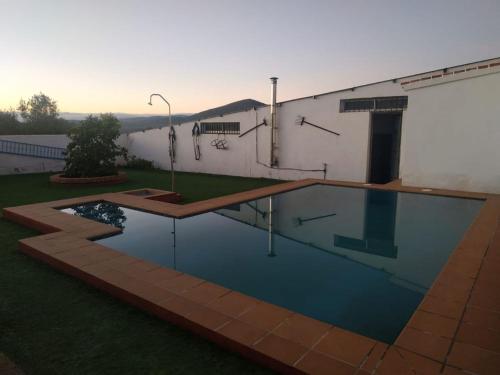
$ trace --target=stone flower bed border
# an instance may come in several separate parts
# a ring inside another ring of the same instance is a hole
[[[123,172],[118,172],[117,175],[104,176],[96,177],[66,177],[61,174],[57,174],[50,176],[50,182],[59,184],[78,185],[102,185],[117,184],[122,183],[127,181],[128,179],[127,175]]]

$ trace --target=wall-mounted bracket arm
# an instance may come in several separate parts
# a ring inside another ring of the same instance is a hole
[[[302,126],[305,124],[309,125],[324,131],[340,136],[340,134],[336,132],[330,130],[317,125],[309,122],[307,121],[306,120],[304,116],[299,116],[298,121],[297,121],[300,126]]]
[[[261,123],[251,128],[240,135],[239,134],[239,138],[240,138],[249,133],[257,129],[262,126],[267,126],[267,121],[264,119]]]

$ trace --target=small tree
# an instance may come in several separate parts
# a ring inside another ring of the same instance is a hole
[[[36,94],[31,97],[28,101],[21,99],[18,108],[21,116],[25,121],[27,123],[48,123],[57,121],[59,117],[59,113],[56,101],[51,99],[50,97],[40,92],[38,95]]]
[[[21,98],[18,108],[17,108],[23,121],[18,123],[16,134],[62,134],[66,133],[71,125],[69,122],[64,119],[59,117],[59,112],[56,101],[51,99],[50,97],[42,93],[34,95],[26,101]]]
[[[78,127],[71,129],[68,135],[71,140],[67,147],[66,153],[64,173],[66,177],[93,177],[111,175],[117,174],[116,158],[120,156],[127,157],[126,149],[118,146],[115,142],[119,135],[120,124],[117,118],[110,114],[102,114],[98,117],[90,115]]]

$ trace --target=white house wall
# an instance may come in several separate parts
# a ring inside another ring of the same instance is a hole
[[[278,151],[279,167],[283,168],[323,170],[323,163],[327,164],[327,178],[332,179],[364,182],[366,178],[370,116],[368,112],[339,113],[340,99],[377,96],[397,96],[405,94],[398,83],[386,82],[380,84],[319,96],[315,99],[307,98],[281,103],[278,107]],[[272,169],[257,163],[256,146],[256,137],[258,148],[258,161],[268,165],[270,158],[270,126],[264,126],[240,138],[236,135],[227,135],[228,150],[218,150],[209,143],[218,136],[211,134],[204,134],[200,136],[201,161],[195,161],[191,134],[194,121],[175,126],[177,138],[175,170],[254,177],[264,177],[290,180],[310,177],[323,178],[323,172],[308,172],[288,170]],[[169,128],[164,128],[131,133],[128,137],[128,147],[130,154],[153,161],[162,169],[171,169],[168,154],[168,136]],[[261,123],[265,117],[270,125],[269,107],[255,109],[203,120],[203,122],[240,122],[240,134]],[[298,116],[305,116],[308,121],[341,134],[339,136],[325,132],[308,125],[301,126],[295,123]]]
[[[403,183],[407,185],[440,188],[449,188],[458,190],[500,193],[500,73],[496,73],[409,90],[409,104],[403,120],[402,145],[404,149],[401,159],[401,171]]]
[[[323,163],[327,164],[327,178],[331,179],[361,182],[366,182],[370,131],[370,112],[339,112],[340,100],[344,99],[383,96],[397,96],[406,95],[398,83],[385,82],[377,84],[325,95],[286,102],[278,108],[279,134],[278,138],[280,162],[280,167],[297,167],[303,169],[322,169]],[[340,134],[340,137],[305,124],[301,126],[295,123],[298,116],[304,116],[307,121]],[[314,177],[323,177],[321,173],[316,172]]]
[[[241,138],[236,135],[226,135],[227,145],[227,150],[218,150],[210,144],[218,136],[214,134],[202,134],[200,140],[201,160],[195,160],[192,133],[193,122],[174,126],[177,140],[176,147],[176,158],[175,169],[181,171],[200,172],[207,173],[244,176],[260,177],[255,161],[256,147],[256,134],[258,134],[258,140],[261,161],[267,163],[269,162],[265,151],[269,149],[269,138],[267,132],[260,130],[256,133],[252,132]],[[129,134],[128,146],[129,154],[154,161],[157,166],[163,169],[170,169],[170,160],[168,155],[169,141],[169,127],[162,128]],[[256,125],[256,121],[261,121],[267,110],[251,110],[212,119],[211,122],[223,121],[227,122],[236,121],[240,122],[241,133]]]
[[[196,161],[194,157],[192,133],[193,122],[175,126],[177,137],[177,153],[176,170],[194,172],[291,180],[310,177],[323,178],[323,171],[298,171],[289,169],[320,170],[327,166],[326,179],[366,182],[369,163],[370,124],[371,112],[339,112],[340,99],[393,96],[408,96],[408,109],[403,112],[399,171],[404,185],[500,193],[500,106],[497,101],[500,96],[500,74],[495,72],[496,67],[488,70],[491,74],[482,75],[486,70],[468,70],[473,64],[460,67],[465,74],[435,79],[441,84],[433,84],[433,80],[422,80],[403,89],[400,80],[388,81],[332,93],[278,103],[277,112],[278,123],[277,152],[280,169],[272,169],[262,164],[270,164],[270,126],[262,127],[240,138],[236,135],[227,135],[228,150],[218,150],[209,144],[218,136],[206,133],[200,136],[201,160]],[[154,161],[161,169],[171,169],[168,154],[168,127],[129,134],[127,146],[131,155]],[[241,134],[260,123],[265,117],[270,125],[269,106],[202,120],[204,122],[240,122]],[[300,115],[310,122],[341,134],[338,136],[307,125],[300,126],[296,121]],[[423,77],[444,74],[442,70],[410,77],[416,81]]]

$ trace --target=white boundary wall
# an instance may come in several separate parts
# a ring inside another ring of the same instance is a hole
[[[57,172],[63,170],[65,163],[63,160],[50,159],[11,154],[0,153],[0,175],[26,173],[51,172]],[[65,135],[0,135],[0,140],[5,140],[23,143],[62,148],[66,148],[69,142],[69,138]],[[126,135],[121,135],[116,143],[126,147],[128,141]]]
[[[500,193],[500,106],[497,101],[500,96],[500,68],[479,70],[402,86],[401,80],[388,81],[322,95],[278,103],[278,158],[280,168],[323,169],[323,163],[327,164],[326,179],[367,182],[368,159],[370,139],[371,112],[339,112],[340,99],[393,96],[408,96],[408,110],[403,111],[400,174],[404,185]],[[217,135],[205,134],[200,138],[201,160],[195,161],[191,131],[194,121],[175,126],[177,138],[177,159],[175,169],[181,171],[293,180],[308,177],[322,178],[324,173],[271,169],[256,162],[270,164],[270,126],[260,128],[240,138],[236,135],[226,135],[229,150],[218,150],[209,144]],[[127,146],[130,154],[153,161],[162,169],[169,169],[168,144],[168,129],[166,128],[130,133]],[[203,120],[205,122],[240,122],[241,134],[260,123],[265,117],[270,124],[269,106]],[[341,134],[337,136],[306,125],[300,126],[295,123],[298,116],[305,116],[308,121]],[[415,80],[444,71],[440,70],[410,77]],[[474,64],[462,66],[465,70]]]
[[[0,175],[24,173],[52,172],[61,171],[64,167],[64,160],[57,160],[10,154],[0,153]],[[23,143],[35,144],[45,146],[64,148],[66,147],[69,141],[68,137],[65,135],[0,135],[0,140],[5,140]]]
[[[61,134],[62,135],[0,135],[0,140],[5,140],[23,143],[33,144],[52,147],[65,148],[69,142],[69,138],[65,135]]]

